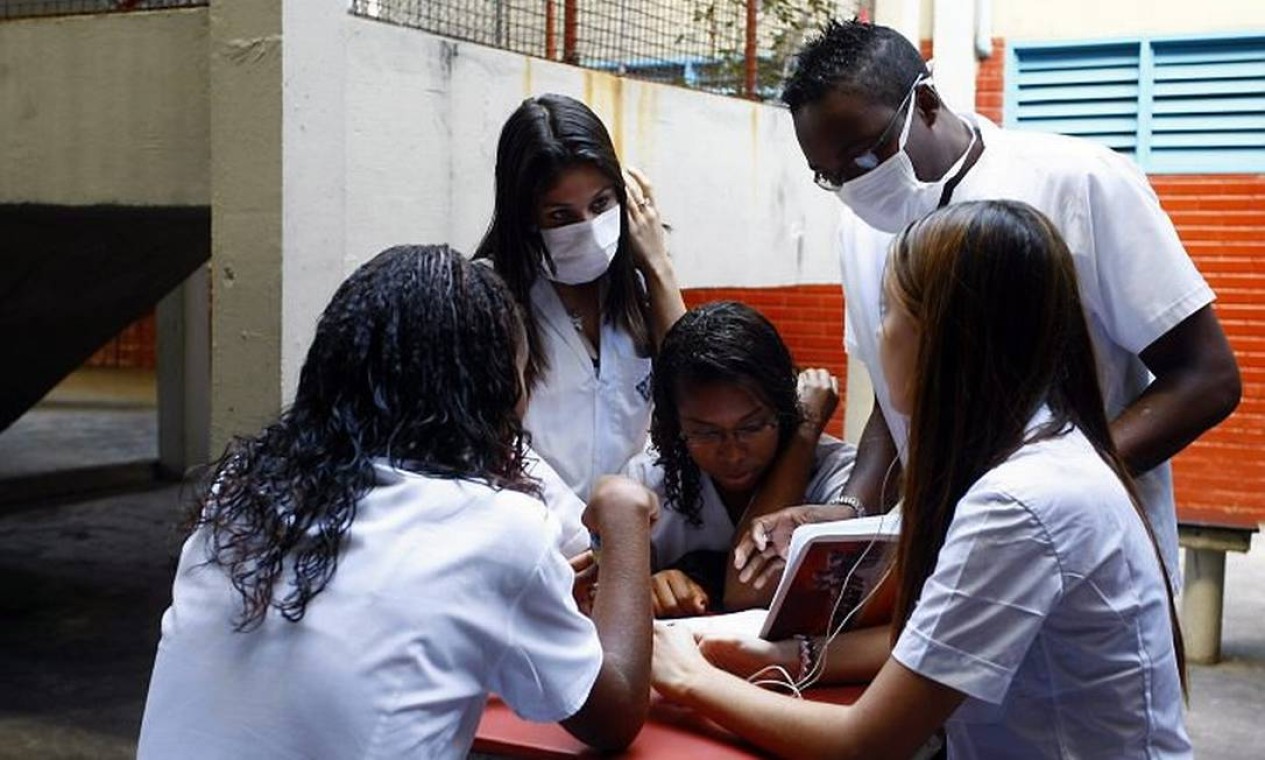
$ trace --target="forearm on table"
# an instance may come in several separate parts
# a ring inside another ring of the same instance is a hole
[[[598,577],[601,591],[596,595],[592,615],[603,650],[603,664],[585,705],[576,715],[564,722],[564,726],[580,739],[593,746],[606,749],[617,749],[630,743],[642,726],[648,709],[649,675],[652,640],[652,622],[648,533],[644,517],[614,513],[601,526],[600,534],[612,537],[604,543]]]
[[[873,680],[890,656],[891,650],[890,638],[891,630],[887,624],[849,631],[838,636],[826,647],[826,658],[819,681],[821,684],[866,683]]]
[[[740,736],[779,757],[797,758],[846,757],[857,756],[843,751],[849,707],[797,699],[762,689],[723,671],[713,669],[698,675],[675,699]]]

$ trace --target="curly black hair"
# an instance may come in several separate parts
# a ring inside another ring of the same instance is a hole
[[[928,76],[928,69],[918,50],[900,33],[888,27],[852,20],[843,21],[831,20],[824,26],[819,34],[808,41],[796,55],[794,69],[783,86],[782,99],[792,112],[821,99],[830,91],[836,90],[863,95],[870,102],[897,109],[918,77]]]
[[[788,349],[773,324],[759,312],[741,302],[723,301],[701,305],[687,312],[668,330],[656,361],[653,385],[655,405],[649,434],[658,453],[656,464],[663,468],[667,507],[682,514],[691,526],[701,526],[700,469],[689,454],[682,435],[678,410],[678,397],[708,384],[729,383],[741,385],[774,410],[779,422],[779,452],[804,418],[797,394],[797,370]]]
[[[208,563],[222,568],[241,597],[238,631],[258,626],[272,606],[287,620],[298,621],[335,573],[342,540],[356,516],[357,503],[375,483],[373,460],[384,459],[396,467],[437,477],[487,481],[495,487],[533,492],[535,484],[523,474],[524,437],[515,408],[524,392],[516,364],[524,330],[511,294],[490,267],[475,265],[446,246],[399,246],[387,249],[360,267],[340,286],[321,317],[304,364],[294,403],[258,435],[234,439],[200,486],[194,528],[207,531]]]

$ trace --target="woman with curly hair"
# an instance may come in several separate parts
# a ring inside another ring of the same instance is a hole
[[[790,352],[772,324],[756,310],[737,302],[714,302],[690,310],[668,332],[657,360],[654,387],[655,408],[650,432],[655,449],[633,461],[626,472],[634,479],[646,484],[659,494],[665,509],[652,531],[654,608],[657,616],[697,615],[707,609],[741,609],[767,602],[775,585],[763,577],[758,585],[739,580],[730,560],[732,544],[753,518],[792,504],[833,502],[850,475],[855,448],[822,432],[838,403],[837,380],[822,368],[797,373]]]
[[[556,547],[558,524],[536,497],[537,485],[523,474],[523,328],[510,294],[490,268],[473,265],[446,247],[402,246],[385,250],[342,283],[318,323],[293,404],[259,434],[233,441],[200,492],[195,529],[183,548],[153,673],[139,745],[140,758],[230,758],[465,757],[489,691],[497,693],[525,718],[561,722],[576,736],[600,747],[621,747],[635,736],[646,714],[649,650],[648,524],[656,507],[653,495],[630,481],[612,479],[599,484],[585,519],[592,531],[611,535],[600,572],[604,592],[588,620],[571,600],[573,572]]]
[[[508,117],[498,140],[495,169],[495,202],[492,221],[475,255],[492,263],[524,311],[529,350],[526,378],[532,395],[524,419],[533,447],[581,500],[586,500],[598,476],[620,472],[644,448],[651,411],[652,356],[667,329],[685,310],[670,259],[657,201],[649,181],[635,170],[622,170],[608,131],[591,109],[571,97],[549,94],[527,99]]]

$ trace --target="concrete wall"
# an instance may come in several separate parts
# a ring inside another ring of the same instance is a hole
[[[0,202],[33,202],[54,204],[205,205],[209,202],[210,153],[208,103],[207,8],[175,11],[34,19],[0,22]]]
[[[794,139],[789,115],[780,108],[626,79],[431,36],[422,32],[349,18],[347,43],[346,124],[346,229],[349,266],[390,243],[406,240],[446,241],[470,252],[481,237],[491,213],[495,145],[503,120],[528,95],[559,91],[587,101],[606,122],[622,159],[649,173],[672,231],[672,248],[685,285],[767,285],[838,280],[832,238],[838,202],[815,188]]]
[[[1044,41],[1217,33],[1243,33],[1265,30],[1265,4],[1259,0],[1207,0],[1195,3],[1170,0],[1065,0],[1055,3],[1044,0],[993,0],[993,34],[1016,43]]]

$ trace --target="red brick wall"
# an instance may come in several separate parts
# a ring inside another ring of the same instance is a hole
[[[1238,360],[1243,380],[1243,401],[1232,416],[1177,457],[1175,461],[1175,481],[1178,503],[1184,508],[1206,508],[1246,514],[1265,521],[1265,175],[1155,175],[1150,179],[1195,263],[1218,295],[1216,309]]]
[[[976,83],[975,111],[996,124],[1001,124],[1003,112],[1005,47],[1003,38],[995,37],[992,41],[992,53],[988,58],[979,62]]]
[[[87,367],[154,369],[156,365],[156,325],[153,311],[127,327],[93,354],[83,365]]]
[[[711,301],[732,300],[746,303],[759,311],[772,321],[791,350],[796,363],[802,367],[825,367],[839,378],[841,393],[846,385],[846,360],[843,348],[843,300],[840,285],[830,284],[758,288],[698,288],[684,290],[686,304],[690,307]],[[842,436],[844,403],[841,397],[840,405],[827,429],[832,435]]]

